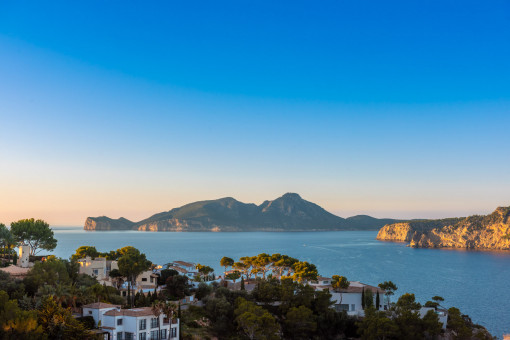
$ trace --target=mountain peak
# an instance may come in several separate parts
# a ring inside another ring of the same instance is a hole
[[[302,199],[300,195],[296,193],[285,193],[284,195],[279,198],[286,199],[300,199],[300,200]]]

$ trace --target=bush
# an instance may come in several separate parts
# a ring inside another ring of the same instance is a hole
[[[91,316],[86,316],[82,317],[77,317],[76,319],[85,326],[86,329],[94,329],[95,327],[95,321],[93,317]]]

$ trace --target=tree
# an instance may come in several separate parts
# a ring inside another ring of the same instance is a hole
[[[158,338],[161,333],[161,328],[160,315],[165,312],[164,311],[166,307],[166,303],[157,300],[152,303],[152,305],[151,310],[156,317],[158,322]]]
[[[158,285],[164,285],[169,277],[172,276],[179,275],[179,272],[173,269],[162,269],[158,278]]]
[[[387,315],[383,312],[375,310],[375,308],[367,308],[365,311],[365,316],[362,321],[357,323],[358,329],[359,334],[363,340],[379,340],[390,339],[395,338],[398,334],[399,329],[398,328],[394,321],[387,317]]]
[[[234,260],[231,258],[227,257],[223,257],[220,261],[220,265],[224,267],[225,267],[225,271],[224,275],[226,276],[227,267],[230,267],[234,265]]]
[[[332,288],[340,291],[340,305],[342,302],[342,298],[343,300],[342,292],[339,290],[347,289],[350,285],[350,283],[345,276],[333,275],[332,278]]]
[[[379,291],[377,291],[376,296],[376,309],[379,310],[380,306],[380,296]]]
[[[390,305],[390,299],[391,297],[398,288],[392,281],[386,281],[382,283],[381,283],[377,286],[380,286],[378,287],[385,291],[385,295],[387,300],[387,305]]]
[[[240,330],[250,339],[278,339],[277,335],[279,328],[274,317],[265,309],[240,297],[236,301],[236,308],[234,312],[236,322]]]
[[[49,256],[46,261],[40,262],[36,262],[23,281],[25,285],[27,293],[34,295],[39,289],[41,287],[45,285],[55,287],[59,284],[68,285],[72,284],[72,280],[69,276],[65,261],[58,259],[53,256]]]
[[[9,300],[8,294],[4,291],[0,291],[0,338],[5,339],[44,339],[43,329],[37,322],[37,315],[35,311],[26,311],[19,309],[17,300]]]
[[[77,248],[74,254],[71,256],[71,260],[76,260],[84,258],[88,256],[89,256],[93,259],[102,255],[102,254],[97,251],[95,247],[91,246],[82,246],[78,248]]]
[[[141,274],[144,271],[149,269],[151,265],[151,262],[147,260],[145,254],[142,253],[137,249],[133,247],[125,247],[120,250],[126,250],[119,259],[118,262],[119,271],[123,276],[127,278],[128,284],[128,294],[130,298],[130,303],[132,308],[134,301],[133,296],[131,293],[131,287],[134,283],[137,276]]]
[[[26,219],[11,223],[11,231],[16,241],[21,243],[30,247],[30,255],[36,255],[41,249],[51,251],[57,247],[57,241],[54,237],[54,234],[48,223],[42,220],[36,220],[32,219]]]
[[[244,277],[241,277],[241,279],[240,290],[243,291],[245,290],[245,284]]]
[[[304,306],[290,308],[286,315],[285,321],[284,321],[286,333],[293,339],[310,339],[312,335],[316,330],[317,326],[312,310]]]
[[[233,280],[234,284],[235,282],[235,281],[241,277],[241,273],[239,271],[235,271],[233,272],[232,272],[226,275],[225,279]]]
[[[202,265],[197,263],[196,268],[203,278],[205,282],[209,274],[213,272],[215,270],[209,266]]]
[[[372,290],[370,289],[366,289],[368,290],[364,290],[364,309],[367,308],[373,307],[374,305],[374,295]]]
[[[442,325],[437,314],[433,310],[429,310],[425,315],[422,320],[424,330],[427,332],[428,336],[433,338],[441,333],[442,329]]]
[[[308,281],[316,281],[317,279],[318,273],[317,269],[315,265],[307,262],[306,261],[304,262],[298,262],[293,265],[294,274],[293,276],[294,280],[299,281],[297,282]]]
[[[183,275],[174,275],[176,276],[171,276],[167,278],[166,285],[166,289],[167,293],[171,299],[181,299],[185,297],[185,296],[189,294],[188,282],[188,278]]]
[[[55,302],[53,298],[46,298],[38,312],[38,322],[44,330],[44,333],[51,339],[74,340],[91,339],[93,335],[89,331],[85,329],[84,325],[73,317],[70,309],[65,309]]]
[[[363,286],[362,288],[362,292],[361,299],[362,308],[364,311],[365,307],[365,290]]]
[[[472,331],[462,316],[459,309],[455,308],[456,307],[452,307],[448,309],[448,317],[447,328],[452,330],[456,333],[455,339],[469,339],[472,335]]]
[[[11,232],[4,224],[0,223],[0,241],[3,246],[4,251],[7,250],[9,262],[10,262],[12,250],[16,245],[16,241],[13,234]]]

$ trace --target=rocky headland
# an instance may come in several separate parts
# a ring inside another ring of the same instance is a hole
[[[510,207],[498,207],[493,213],[485,216],[478,215],[461,218],[453,218],[437,220],[419,220],[389,224],[380,229],[376,239],[380,240],[399,242],[409,242],[409,246],[420,248],[456,248],[475,249],[498,250],[510,250]]]

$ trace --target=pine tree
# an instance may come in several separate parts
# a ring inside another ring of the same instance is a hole
[[[365,307],[365,293],[364,288],[363,286],[361,298],[362,308],[364,311]]]
[[[380,298],[379,291],[377,291],[376,298],[376,309],[379,310],[380,302]]]
[[[241,278],[240,290],[245,290],[245,286],[244,277]]]

